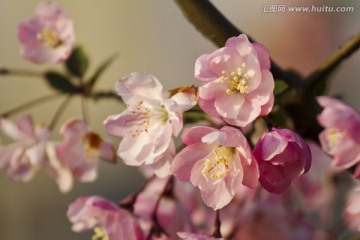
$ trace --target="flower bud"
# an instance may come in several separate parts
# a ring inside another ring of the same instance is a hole
[[[282,129],[272,128],[272,131],[265,132],[254,148],[253,153],[258,162],[260,171],[260,176],[259,180],[262,186],[269,192],[280,194],[288,188],[292,180],[293,180],[309,170],[311,163],[311,153],[308,146],[302,138],[296,133],[286,129]]]

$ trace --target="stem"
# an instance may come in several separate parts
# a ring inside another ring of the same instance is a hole
[[[135,211],[134,210],[134,205],[138,197],[147,187],[152,181],[153,180],[156,178],[154,174],[153,176],[148,179],[143,185],[136,193],[132,195],[128,201],[124,203],[119,203],[119,207],[121,207],[127,209],[131,212]]]
[[[185,16],[195,27],[199,31],[207,38],[219,47],[223,47],[228,38],[240,35],[243,32],[238,29],[208,0],[192,0],[194,1],[186,0],[174,0],[179,7],[182,11]],[[271,59],[271,71],[275,79],[283,79],[288,85],[293,87],[298,88],[302,85],[301,79],[296,75],[292,73],[285,71],[278,65]],[[255,42],[255,40],[249,37],[250,42]]]
[[[87,103],[85,98],[83,97],[81,97],[81,106],[83,119],[85,123],[89,125],[90,124],[89,119],[89,112]]]
[[[168,234],[158,221],[157,214],[158,209],[161,201],[164,196],[171,192],[173,187],[174,181],[174,176],[170,176],[168,180],[159,196],[159,197],[156,202],[152,212],[151,217],[153,225],[151,229],[150,230],[149,234],[146,239],[151,239],[151,237],[155,234],[161,235],[161,233],[166,234],[164,235],[168,236]]]
[[[274,126],[271,121],[270,121],[268,117],[263,117],[262,119],[264,120],[266,124],[269,131],[271,131]]]
[[[359,49],[360,45],[360,33],[357,34],[349,39],[335,52],[334,52],[332,56],[326,60],[326,62],[319,66],[319,68],[309,75],[306,79],[307,84],[309,87],[309,89],[311,89],[325,78],[337,67],[346,59],[352,55],[355,51]]]
[[[18,69],[14,69],[0,68],[0,75],[13,75],[18,76],[35,77],[42,77],[45,75],[42,73],[29,70]]]
[[[70,94],[69,94],[62,103],[59,107],[51,121],[49,125],[49,130],[52,131],[55,127],[60,117],[63,113],[71,99],[71,97],[74,95]]]
[[[55,94],[53,94],[41,97],[33,100],[17,107],[13,109],[7,111],[3,113],[0,113],[0,117],[7,117],[18,112],[19,112],[28,108],[33,107],[39,104],[55,98],[61,96],[61,94],[57,93]]]
[[[213,237],[218,238],[222,238],[221,230],[219,229],[221,229],[220,212],[219,210],[216,210],[216,215],[214,224],[214,228],[215,228],[213,233],[212,236]]]

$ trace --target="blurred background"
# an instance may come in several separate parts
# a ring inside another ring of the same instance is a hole
[[[119,57],[105,73],[99,81],[98,88],[112,90],[116,80],[129,73],[135,71],[152,73],[163,83],[165,90],[189,84],[198,84],[194,78],[194,65],[196,58],[203,54],[215,50],[215,46],[201,35],[184,17],[173,1],[155,0],[110,0],[104,1],[88,0],[84,1],[58,0],[56,1],[75,22],[77,42],[83,46],[91,58],[90,73],[105,59],[114,53],[119,53]],[[212,0],[214,4],[239,28],[269,48],[271,57],[282,67],[293,69],[304,75],[309,73],[322,63],[347,39],[359,31],[360,13],[360,2],[356,0],[301,1],[297,0],[233,0],[219,1]],[[0,171],[0,240],[54,240],[89,239],[92,233],[82,234],[73,233],[66,217],[67,206],[79,196],[88,195],[100,195],[117,202],[140,187],[143,179],[137,169],[125,166],[120,162],[115,165],[101,163],[99,177],[96,182],[87,184],[76,184],[70,194],[61,194],[55,184],[45,173],[41,172],[28,184],[11,181],[4,171]],[[20,45],[17,39],[17,24],[32,17],[37,0],[0,0],[0,67],[41,71],[45,69],[59,69],[59,66],[38,66],[21,59],[19,53]],[[30,100],[52,92],[40,78],[31,78],[14,76],[6,77],[0,76],[0,112],[4,112]],[[328,91],[333,94],[340,94],[359,111],[360,107],[359,95],[360,55],[357,51],[334,75]],[[264,5],[278,4],[290,6],[354,6],[354,13],[262,13]],[[109,115],[120,113],[125,107],[112,99],[90,104],[90,118],[93,129],[105,135],[102,122]],[[49,123],[62,100],[58,99],[29,110],[37,123]],[[80,99],[74,99],[69,107],[59,121],[60,125],[71,117],[81,117]],[[119,143],[119,139],[112,139],[115,145]]]

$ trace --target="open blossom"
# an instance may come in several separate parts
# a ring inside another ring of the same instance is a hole
[[[14,143],[0,147],[0,168],[4,168],[13,179],[26,182],[32,179],[40,169],[44,169],[56,182],[61,192],[67,192],[73,187],[73,179],[71,171],[66,166],[61,163],[54,153],[56,143],[50,141],[51,131],[43,125],[34,126],[32,119],[29,115],[22,115],[16,125],[7,119],[0,119],[0,125],[1,131],[14,140]]]
[[[22,45],[21,53],[22,57],[37,64],[52,63],[57,63],[65,61],[70,55],[75,38],[74,27],[73,21],[69,18],[57,4],[50,2],[45,2],[38,4],[35,10],[35,17],[19,24],[18,30],[19,28],[18,38]]]
[[[29,115],[22,115],[16,125],[9,120],[5,119],[0,119],[0,128],[2,132],[14,140],[15,142],[11,144],[3,146],[0,146],[0,168],[4,168],[13,179],[20,180],[26,182],[30,180],[34,176],[44,163],[46,159],[46,145],[50,137],[50,131],[44,126],[34,126],[32,119]]]
[[[91,131],[83,120],[75,119],[69,121],[63,125],[60,131],[64,135],[64,140],[56,146],[56,156],[66,167],[70,169],[74,177],[80,181],[87,182],[95,180],[97,176],[98,160],[100,158],[113,163],[116,159],[115,151],[111,143],[104,140],[97,134]]]
[[[199,98],[198,102],[201,108],[208,114],[217,117],[221,117],[230,124],[245,127],[259,116],[268,114],[272,109],[274,98],[273,94],[274,84],[273,76],[270,71],[270,61],[267,49],[262,45],[258,43],[250,43],[245,34],[228,39],[224,47],[217,50],[210,54],[204,54],[197,59],[195,66],[195,77],[206,84],[199,88]]]
[[[178,135],[182,128],[183,124],[182,113],[196,104],[196,95],[192,87],[182,89],[173,94],[169,98],[163,96],[163,91],[161,83],[152,75],[141,73],[131,73],[116,83],[116,90],[123,100],[127,105],[127,109],[120,114],[108,117],[104,122],[106,131],[112,135],[123,138],[118,149],[118,155],[123,159],[126,164],[136,166],[145,165],[150,166],[159,177],[166,177],[169,173],[170,162],[175,154],[174,142],[172,137]]]
[[[245,137],[239,130],[234,128],[225,126],[219,130],[208,127],[195,127],[185,130],[182,136],[183,144],[189,145],[175,156],[171,169],[174,175],[181,181],[190,181],[195,186],[199,187],[203,201],[209,206],[216,210],[221,208],[228,204],[242,185],[253,188],[257,185],[258,177],[258,166],[252,154]]]
[[[68,219],[73,223],[72,229],[76,232],[80,232],[92,229],[94,229],[94,235],[92,239],[115,240],[123,239],[132,240],[139,240],[143,239],[142,232],[135,218],[130,213],[105,199],[97,196],[91,196],[89,197],[80,197],[70,205],[67,213]]]
[[[360,162],[360,136],[358,133],[360,126],[360,115],[351,107],[342,101],[331,97],[318,97],[317,101],[324,109],[318,117],[318,121],[325,129],[320,133],[319,138],[323,150],[333,157],[333,165],[345,169],[351,167]],[[360,177],[360,168],[358,164],[354,173],[354,177]]]
[[[260,171],[260,176],[259,181],[264,188],[270,192],[275,193],[280,193],[286,190],[290,185],[291,181],[295,179],[310,169],[311,163],[311,153],[309,147],[301,137],[296,133],[286,129],[271,128],[273,130],[265,132],[257,143],[253,151],[255,157],[258,162]]]

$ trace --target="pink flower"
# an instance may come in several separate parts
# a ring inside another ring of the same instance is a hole
[[[195,65],[195,77],[206,84],[199,88],[199,98],[198,102],[201,108],[208,114],[217,117],[221,117],[230,124],[245,127],[253,121],[259,116],[268,114],[272,109],[274,98],[273,94],[274,82],[273,77],[270,71],[270,61],[268,51],[264,46],[258,43],[250,43],[247,38],[243,33],[241,36],[229,38],[224,47],[217,50],[210,54],[205,54],[198,58]]]
[[[85,122],[79,119],[75,119],[69,121],[63,125],[60,131],[64,135],[64,140],[56,146],[56,156],[66,167],[70,169],[75,178],[83,182],[87,182],[95,180],[97,176],[98,160],[100,158],[114,163],[116,159],[115,151],[111,143],[105,141],[98,135],[90,130]]]
[[[360,115],[351,107],[342,101],[334,98],[326,97],[318,97],[317,101],[324,109],[318,117],[318,121],[325,129],[320,133],[319,138],[322,147],[324,151],[333,156],[333,164],[338,167],[345,169],[351,167],[360,162],[360,137],[357,130],[360,128]],[[360,177],[360,168],[359,164],[354,173],[354,177]]]
[[[169,175],[169,169],[170,163],[175,153],[175,149],[174,142],[172,137],[178,135],[183,126],[182,113],[196,104],[196,96],[190,91],[182,91],[173,95],[169,98],[163,96],[162,86],[158,80],[152,75],[141,73],[132,73],[117,82],[116,89],[123,100],[128,106],[126,110],[120,114],[108,117],[104,122],[106,131],[112,135],[123,138],[118,149],[118,155],[123,159],[126,164],[134,166],[146,165],[151,167],[157,176],[162,177]]]
[[[174,175],[181,181],[190,181],[195,186],[199,187],[203,201],[209,206],[216,210],[221,208],[229,203],[242,184],[243,185],[253,188],[257,185],[258,175],[258,167],[249,147],[246,139],[240,131],[234,128],[225,126],[219,130],[208,127],[195,127],[185,130],[182,136],[183,144],[189,145],[175,156],[171,169]]]
[[[68,192],[72,187],[72,175],[69,169],[60,162],[54,155],[54,149],[55,143],[49,141],[51,134],[48,128],[42,125],[34,126],[33,122],[30,116],[26,115],[22,115],[17,124],[14,124],[10,121],[6,119],[0,119],[0,125],[1,131],[17,142],[4,146],[0,146],[0,168],[4,168],[13,179],[26,182],[32,179],[38,171],[42,168],[55,180],[58,185],[61,192]]]
[[[97,196],[91,196],[89,197],[83,197],[79,198],[70,205],[67,214],[69,220],[73,223],[72,230],[76,232],[82,232],[93,228],[95,233],[92,239],[101,239],[116,240],[120,239],[135,240],[139,240],[143,239],[142,232],[135,218],[128,212],[120,208],[107,200]]]
[[[260,171],[260,176],[259,180],[261,184],[267,191],[278,194],[286,190],[290,185],[291,181],[298,177],[309,170],[311,163],[311,153],[308,146],[300,136],[294,132],[286,129],[280,129],[274,128],[270,131],[265,132],[257,143],[253,151],[254,155],[258,162]]]
[[[0,119],[0,127],[1,131],[14,140],[16,141],[10,145],[0,146],[0,168],[5,168],[10,176],[14,179],[26,182],[32,179],[32,178],[38,171],[44,163],[46,159],[46,144],[50,137],[50,133],[46,127],[42,126],[34,127],[33,121],[29,115],[22,115],[16,124],[14,124],[10,121],[6,119]]]
[[[65,61],[70,55],[75,38],[74,27],[73,21],[69,18],[57,4],[50,2],[44,2],[37,5],[34,18],[19,24],[18,29],[19,29],[18,38],[22,45],[21,53],[22,57],[30,61],[38,64],[51,63],[57,63]]]
[[[186,232],[178,232],[177,234],[180,239],[189,240],[222,240],[225,238],[216,238],[207,236],[202,234]]]

